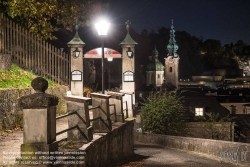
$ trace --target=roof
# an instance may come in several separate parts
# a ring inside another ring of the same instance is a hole
[[[200,107],[204,108],[205,113],[211,113],[209,112],[216,114],[218,113],[220,118],[227,117],[230,113],[231,112],[224,107],[217,101],[215,97],[209,96],[203,94],[198,92],[188,91],[183,91],[185,92],[181,92],[180,96],[183,97],[184,103],[184,105],[186,108],[185,116],[187,120],[192,121],[196,120],[194,119],[195,117],[193,112],[196,107]]]
[[[250,114],[236,114],[231,116],[236,117],[235,119],[236,125],[237,125],[241,128],[246,129],[250,129]]]
[[[79,36],[77,30],[76,33],[72,40],[69,42],[68,41],[68,45],[85,45],[85,44],[81,39]]]
[[[147,64],[146,69],[146,71],[164,71],[164,67],[160,61],[158,60],[152,60]]]
[[[131,45],[137,45],[138,43],[133,40],[129,33],[128,32],[125,38],[120,44],[121,45],[125,44],[124,45],[126,44]]]
[[[152,58],[149,63],[148,63],[146,67],[146,71],[164,71],[164,67],[160,61],[158,59],[158,50],[155,48],[157,47],[155,47],[152,52]]]
[[[183,91],[181,92],[181,96],[183,96],[187,99],[199,99],[197,98],[202,99],[216,99],[214,97],[205,95],[199,92],[193,91],[186,90],[188,91]]]

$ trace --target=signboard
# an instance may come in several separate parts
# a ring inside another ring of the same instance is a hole
[[[127,71],[123,73],[124,81],[125,82],[134,82],[134,73],[131,71]]]
[[[84,58],[102,58],[102,48],[98,48],[88,51],[85,55],[84,53]],[[118,51],[108,48],[104,48],[104,58],[122,58],[122,56]]]
[[[71,72],[71,81],[82,81],[82,72],[78,70],[75,70]]]

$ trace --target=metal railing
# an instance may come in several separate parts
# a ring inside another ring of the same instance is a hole
[[[115,122],[117,122],[117,118],[116,109],[116,105],[115,104],[111,104],[108,106],[112,107],[110,106],[114,106],[114,113],[110,114],[111,115],[109,116],[114,115],[115,119]]]
[[[74,128],[78,129],[78,130],[85,139],[88,140],[88,138],[82,131],[78,125],[75,125],[75,126],[68,128],[64,130],[60,131],[56,133],[56,136],[64,133],[71,130],[76,129]],[[77,115],[80,120],[86,125],[86,121],[79,115],[77,111],[72,111],[74,112],[67,113],[63,115],[56,117],[56,120],[67,117],[71,115]]]
[[[122,113],[123,112],[125,111],[123,110],[126,110],[126,118],[128,118],[128,106],[127,101],[122,102],[125,103],[126,103],[126,109],[123,109]]]
[[[99,119],[109,130],[109,127],[101,117],[100,116],[95,118],[90,119],[90,123],[91,122],[98,120]],[[99,106],[96,106],[89,108],[89,110],[98,109],[99,108],[107,117],[107,113],[105,113],[103,109]]]

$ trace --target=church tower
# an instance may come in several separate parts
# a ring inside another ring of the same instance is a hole
[[[165,59],[165,78],[166,82],[171,84],[178,88],[179,72],[179,59],[180,59],[178,54],[176,53],[178,49],[178,45],[176,43],[175,36],[175,32],[173,24],[173,20],[172,19],[172,24],[170,32],[170,36],[169,43],[167,46],[168,54],[166,58]]]
[[[147,86],[149,86],[151,84],[156,87],[160,87],[162,85],[164,77],[164,67],[160,61],[158,59],[158,51],[155,46],[155,48],[152,52],[152,57],[150,61],[147,65],[146,69],[147,77]]]

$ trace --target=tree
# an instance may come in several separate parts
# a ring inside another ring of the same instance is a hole
[[[107,6],[107,4],[102,3],[102,0],[4,0],[0,3],[1,9],[4,13],[6,13],[17,22],[27,29],[43,38],[47,39],[51,39],[56,38],[52,34],[52,32],[57,31],[59,27],[63,27],[67,29],[67,30],[71,30],[73,25],[75,25],[76,19],[79,18],[79,24],[84,26],[89,24],[89,20],[96,14],[101,11],[102,8]]]
[[[142,119],[143,129],[144,131],[148,131],[153,133],[162,134],[176,135],[180,134],[185,130],[185,126],[184,122],[183,115],[184,108],[182,104],[182,98],[174,94],[164,92],[160,92],[156,93],[155,92],[151,92],[148,97],[144,100],[142,108]]]
[[[216,113],[208,112],[210,113],[206,113],[206,117],[198,119],[196,119],[200,121],[199,126],[201,129],[199,133],[201,133],[203,137],[209,139],[226,140],[230,140],[230,131],[231,123],[234,118],[235,117],[230,117],[229,115],[226,117],[221,118],[219,115],[219,113],[215,114]]]

